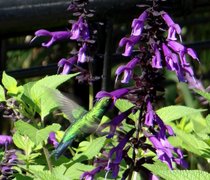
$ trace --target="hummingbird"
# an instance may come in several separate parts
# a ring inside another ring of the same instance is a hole
[[[86,135],[93,133],[97,128],[98,124],[100,123],[101,119],[107,110],[110,105],[112,101],[112,98],[108,97],[104,97],[97,101],[91,110],[87,111],[75,102],[61,94],[59,96],[59,101],[61,105],[61,109],[66,116],[70,119],[74,119],[74,120],[70,126],[71,127],[68,127],[63,136],[62,139],[56,148],[53,153],[55,157],[55,159],[58,159],[72,143],[75,138],[79,135],[83,133]],[[75,109],[73,110],[71,112],[71,109]]]

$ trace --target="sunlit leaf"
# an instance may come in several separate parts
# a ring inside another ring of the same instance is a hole
[[[80,163],[74,163],[73,165],[68,168],[65,174],[65,175],[69,177],[69,179],[73,180],[77,180],[80,179],[81,176],[83,172],[88,171],[90,171],[94,169],[96,167],[88,165],[87,165]]]
[[[20,121],[15,122],[15,126],[18,131],[20,134],[28,136],[36,145],[38,145],[44,141],[48,138],[50,132],[55,132],[59,130],[60,129],[60,125],[58,124],[53,124],[46,127],[40,130],[39,130],[33,126],[23,121],[19,120]]]
[[[4,70],[2,77],[2,83],[6,89],[7,89],[8,93],[13,94],[17,94],[18,92],[17,81],[12,77],[6,74]]]
[[[73,160],[79,162],[86,160],[89,160],[96,156],[100,151],[101,149],[104,145],[106,139],[105,135],[104,137],[100,137],[95,139],[89,144],[87,148],[83,153],[77,154],[73,157]]]
[[[171,121],[176,120],[185,116],[189,116],[194,115],[201,112],[206,111],[203,109],[195,109],[190,107],[177,105],[175,106],[168,106],[160,109],[156,111],[156,112],[165,123],[167,123]]]
[[[4,89],[0,84],[0,102],[5,101],[6,100],[5,95]]]
[[[145,167],[151,171],[156,175],[164,179],[171,180],[182,180],[180,179],[189,180],[199,180],[210,179],[210,174],[204,171],[198,170],[174,170],[172,171],[168,169],[165,168],[167,167],[159,164],[161,163],[153,164],[144,164],[143,166]]]

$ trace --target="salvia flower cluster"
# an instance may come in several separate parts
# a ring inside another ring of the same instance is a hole
[[[190,85],[200,87],[196,79],[192,68],[187,60],[187,55],[195,60],[199,61],[197,56],[194,50],[186,47],[182,44],[181,29],[179,25],[174,22],[167,12],[159,10],[159,6],[155,5],[143,11],[138,18],[134,19],[131,26],[132,29],[130,35],[121,39],[119,43],[119,47],[124,48],[123,56],[130,57],[131,60],[124,65],[119,66],[116,71],[116,82],[120,80],[123,85],[134,81],[134,86],[120,89],[110,92],[101,91],[96,96],[97,99],[108,96],[113,98],[114,102],[123,97],[133,102],[135,106],[121,113],[110,121],[110,131],[107,137],[112,138],[117,134],[119,142],[118,145],[114,147],[107,153],[103,153],[102,157],[97,159],[95,164],[96,168],[89,172],[85,172],[81,177],[87,179],[94,179],[95,174],[102,170],[112,173],[112,177],[117,178],[121,161],[124,159],[128,167],[123,174],[123,179],[125,179],[135,171],[140,172],[143,168],[143,163],[153,163],[151,157],[146,156],[148,151],[155,152],[159,160],[167,164],[170,169],[173,169],[173,165],[176,164],[187,169],[187,164],[184,160],[182,151],[178,148],[172,146],[168,141],[168,137],[175,135],[172,128],[164,123],[162,119],[155,112],[153,105],[159,98],[157,94],[163,92],[160,81],[164,80],[162,72],[164,68],[175,73],[179,81],[188,83]],[[134,129],[126,133],[122,132],[122,121],[126,119],[131,113],[135,113],[139,110],[139,117],[134,124]],[[145,156],[139,158],[136,152],[141,148]],[[128,152],[133,147],[133,157],[128,156]],[[141,68],[141,75],[136,74],[135,71],[137,68]],[[147,138],[150,142],[148,144]],[[146,172],[150,176],[149,172]]]
[[[93,43],[94,43],[94,33],[89,30],[90,29],[87,20],[87,18],[92,16],[93,14],[85,8],[88,2],[89,1],[83,0],[75,0],[73,1],[72,1],[68,8],[69,11],[73,12],[73,15],[78,19],[69,21],[71,25],[71,29],[69,30],[63,31],[59,31],[51,32],[47,30],[43,29],[39,30],[35,32],[35,36],[32,40],[32,42],[38,37],[45,36],[43,37],[47,37],[50,39],[47,41],[42,43],[42,46],[45,47],[49,48],[50,47],[57,42],[66,40],[67,41],[76,41],[78,46],[77,53],[72,50],[71,54],[71,57],[60,59],[59,63],[58,61],[59,73],[64,74],[68,74],[73,68],[75,64],[77,68],[78,67],[77,65],[81,63],[90,62],[92,59],[89,53]],[[78,72],[82,69],[77,69]]]

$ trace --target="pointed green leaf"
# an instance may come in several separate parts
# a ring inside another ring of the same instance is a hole
[[[59,130],[60,129],[60,125],[55,123],[46,127],[43,129],[39,130],[33,126],[23,121],[19,120],[20,121],[15,122],[15,126],[17,130],[20,134],[28,136],[36,145],[38,145],[44,141],[48,138],[50,132],[55,132]]]
[[[127,100],[123,99],[119,99],[115,102],[115,106],[120,110],[118,111],[123,112],[134,106],[135,106],[135,105]],[[128,117],[135,121],[139,118],[139,111],[138,111],[134,114],[131,113]]]
[[[35,144],[28,138],[30,137],[25,136],[21,136],[18,132],[17,130],[16,132],[13,136],[13,141],[16,146],[21,149],[24,150],[25,154],[27,155],[31,154],[33,148]]]
[[[33,180],[33,178],[22,174],[15,174],[15,176],[14,180]]]
[[[69,177],[69,179],[73,180],[77,180],[80,179],[81,176],[83,172],[88,171],[90,171],[94,169],[96,167],[88,165],[87,165],[80,163],[74,163],[73,165],[68,168],[65,174],[65,175]]]
[[[174,138],[178,137],[177,141],[179,142],[179,146],[180,146],[188,151],[192,152],[192,153],[196,154],[205,158],[210,158],[210,146],[203,140],[198,136],[195,134],[190,134],[183,131],[173,126],[173,130],[175,131],[176,137],[171,137]]]
[[[28,83],[28,84],[24,86],[24,94],[27,98],[25,99],[30,99],[26,102],[29,102],[32,106],[34,103],[35,111],[39,113],[43,121],[44,117],[45,117],[59,105],[58,103],[53,96],[49,93],[48,89],[54,89],[58,86],[75,76],[79,74],[80,73],[74,73],[76,74],[62,75],[56,75],[48,76],[34,83]],[[33,104],[29,101],[31,100],[33,103]]]
[[[189,116],[194,115],[201,112],[205,111],[207,110],[201,109],[196,109],[189,107],[177,105],[178,106],[168,106],[160,109],[156,111],[156,112],[165,123],[167,123],[174,120],[181,118],[185,116]]]
[[[210,93],[209,93],[202,91],[198,90],[194,90],[194,91],[206,99],[210,102]]]
[[[210,174],[204,171],[196,170],[171,170],[164,164],[158,161],[153,164],[144,164],[143,166],[147,168],[149,170],[154,174],[164,179],[171,180],[183,180],[181,179],[188,180],[199,180],[210,179]]]
[[[40,105],[39,103],[40,112],[38,112],[40,115],[42,120],[51,112],[57,108],[58,106],[59,108],[59,103],[54,99],[56,98],[52,96],[48,96],[50,95],[47,91],[45,94],[44,92],[40,99]]]
[[[77,154],[73,157],[73,160],[79,162],[86,160],[89,160],[96,156],[100,151],[104,145],[106,139],[105,135],[104,137],[100,137],[95,139],[89,144],[87,148],[83,153]]]
[[[4,70],[2,78],[2,83],[4,86],[8,91],[8,93],[13,94],[17,94],[18,92],[17,81],[12,77],[6,74]]]
[[[61,126],[58,124],[53,123],[53,124],[48,126],[43,129],[39,130],[38,131],[36,135],[36,144],[39,144],[43,141],[47,140],[48,136],[49,136],[50,132],[55,132],[59,130]]]
[[[5,101],[6,101],[4,89],[0,84],[0,102]]]

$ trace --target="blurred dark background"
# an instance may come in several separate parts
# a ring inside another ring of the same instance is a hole
[[[41,29],[46,29],[50,31],[63,30],[70,29],[70,25],[67,21],[73,18],[72,13],[66,10],[71,1],[61,0],[0,0],[0,71],[7,71],[11,75],[23,82],[38,78],[45,75],[56,74],[57,70],[57,62],[63,57],[67,58],[71,49],[76,45],[70,41],[57,43],[49,48],[42,48],[41,43],[44,39],[40,38],[32,43],[30,43],[35,31]],[[91,20],[93,24],[97,27],[98,33],[98,39],[96,60],[100,62],[100,67],[104,61],[109,61],[108,65],[114,68],[107,73],[112,73],[113,81],[114,70],[119,63],[126,59],[119,54],[117,46],[120,39],[131,31],[130,27],[132,19],[138,17],[144,8],[135,6],[138,4],[151,4],[151,2],[146,0],[89,0],[89,8],[95,10],[95,15]],[[199,56],[200,64],[191,61],[196,73],[197,78],[203,82],[205,87],[209,85],[210,69],[210,63],[209,59],[210,53],[210,1],[206,0],[171,0],[171,1],[161,1],[161,7],[173,17],[174,21],[180,24],[182,28],[183,42],[189,47],[194,48]],[[174,103],[174,99],[177,95],[177,87],[168,85],[169,92],[174,91],[174,95],[168,96],[168,104]],[[108,82],[100,82],[103,89],[111,89],[110,79],[106,80]],[[185,104],[190,105],[190,100],[185,99]],[[181,84],[179,89],[183,88]],[[191,96],[191,101],[193,97]],[[191,104],[190,106],[195,106]]]

